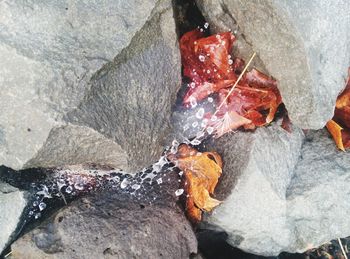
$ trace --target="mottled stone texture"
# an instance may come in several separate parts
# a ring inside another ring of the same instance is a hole
[[[15,188],[7,184],[0,181],[0,206],[1,210],[0,217],[0,227],[1,231],[0,238],[0,255],[4,248],[8,245],[10,238],[14,235],[15,231],[20,223],[20,218],[24,209],[27,204],[26,193]]]
[[[181,68],[171,1],[137,1],[132,1],[40,1],[1,1],[0,6],[0,103],[0,163],[16,169],[35,166],[60,165],[67,163],[92,162],[99,162],[103,162],[125,170],[133,170],[142,168],[157,159],[161,152],[162,142],[169,130],[170,109],[180,82]],[[67,157],[79,149],[79,156]],[[57,155],[58,150],[68,153]]]
[[[238,55],[247,58],[253,50],[257,52],[263,64],[261,68],[265,69],[279,81],[279,86],[282,96],[293,122],[302,128],[318,129],[324,126],[328,120],[332,117],[336,98],[344,86],[344,79],[347,75],[347,69],[350,64],[350,2],[346,0],[329,1],[325,0],[317,1],[298,0],[294,1],[282,0],[254,0],[250,1],[234,0],[197,0],[198,5],[209,22],[214,32],[231,30],[238,31]]]
[[[346,153],[339,151],[326,130],[315,132],[308,132],[304,140],[304,134],[296,126],[292,133],[288,133],[274,126],[266,128],[261,128],[253,133],[237,133],[232,136],[225,136],[213,145],[223,155],[224,163],[224,171],[216,191],[216,197],[225,201],[211,214],[207,216],[201,228],[219,231],[224,231],[228,234],[227,242],[234,246],[249,252],[262,255],[278,255],[281,251],[296,252],[302,252],[312,247],[316,247],[332,239],[339,237],[345,237],[350,235],[350,226],[347,218],[350,211],[349,195],[350,189],[347,184],[350,176],[350,156]]]
[[[120,190],[110,190],[90,196],[74,202],[60,210],[44,222],[37,228],[26,234],[12,245],[12,258],[46,258],[126,258],[189,258],[191,254],[197,253],[197,243],[195,235],[190,224],[185,217],[183,211],[178,207],[175,192],[179,185],[177,173],[169,173],[168,177],[172,180],[167,182],[163,185],[157,185],[150,187],[147,197],[131,195]]]

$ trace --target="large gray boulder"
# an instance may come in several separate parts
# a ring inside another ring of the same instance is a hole
[[[179,185],[177,172],[168,172],[165,177],[171,179],[161,184],[150,185],[145,184],[140,188],[141,192],[128,193],[125,189],[118,189],[108,190],[88,196],[74,202],[60,210],[45,221],[40,226],[21,237],[12,246],[12,258],[29,258],[37,259],[44,258],[118,258],[122,259],[135,258],[189,258],[191,254],[197,253],[197,240],[190,224],[177,204],[177,198],[175,192]]]
[[[68,163],[96,162],[92,158],[125,170],[140,169],[158,158],[161,152],[162,141],[169,129],[168,120],[170,110],[181,76],[181,67],[171,1],[132,1],[122,2],[105,0],[107,1],[88,1],[23,2],[1,1],[0,6],[1,17],[0,24],[0,163],[16,169],[38,166],[60,166]],[[67,159],[78,150],[80,155]],[[68,155],[58,155],[57,148]],[[140,153],[148,153],[144,158]]]
[[[203,14],[210,24],[213,32],[226,31],[230,29],[237,32],[238,38],[238,54],[246,59],[255,50],[263,64],[259,68],[265,69],[278,80],[282,96],[292,121],[300,127],[316,129],[322,128],[332,116],[337,96],[344,86],[344,79],[347,75],[347,69],[350,64],[350,2],[346,0],[329,1],[325,0],[318,1],[298,0],[294,1],[282,0],[268,0],[264,1],[258,0],[247,1],[237,0],[196,0]]]
[[[350,225],[347,216],[350,212],[350,205],[349,198],[350,188],[347,183],[350,178],[350,155],[338,150],[329,134],[326,130],[307,133],[305,139],[301,130],[295,127],[292,133],[285,132],[276,125],[266,128],[259,128],[253,133],[238,133],[223,137],[213,146],[223,155],[224,167],[223,173],[216,190],[216,197],[225,201],[210,214],[206,215],[202,228],[217,231],[225,231],[228,235],[227,242],[231,245],[252,253],[267,256],[277,256],[281,251],[293,252],[303,252],[313,247],[317,247],[329,240],[350,235]]]
[[[215,209],[211,215],[207,215],[202,227],[220,231],[224,230],[228,235],[227,242],[236,247],[252,253],[264,255],[275,255],[287,248],[290,243],[290,236],[293,229],[286,223],[286,192],[293,175],[293,169],[297,163],[304,135],[300,129],[294,128],[290,134],[276,123],[268,127],[258,128],[254,133],[244,132],[239,132],[227,135],[217,140],[208,150],[215,150],[221,154],[224,162],[223,173],[216,189],[216,198],[225,201]]]
[[[23,191],[21,191],[7,184],[0,181],[0,206],[1,210],[0,217],[0,227],[1,231],[0,238],[0,255],[7,244],[8,245],[16,230],[21,222],[21,217],[24,210],[28,202],[27,198],[27,194]]]

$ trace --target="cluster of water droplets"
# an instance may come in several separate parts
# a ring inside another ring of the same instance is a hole
[[[151,202],[157,199],[157,197],[146,197],[152,188],[152,185],[161,185],[167,181],[171,180],[168,173],[173,170],[175,166],[167,158],[167,154],[176,154],[179,144],[175,139],[162,157],[154,164],[133,175],[121,171],[107,170],[83,169],[84,168],[72,169],[73,168],[61,169],[58,168],[50,172],[50,177],[43,182],[30,184],[35,195],[32,203],[29,207],[28,218],[39,219],[44,211],[52,199],[58,199],[66,203],[81,195],[104,189],[119,191],[125,194],[132,195],[135,199],[146,198]],[[184,190],[180,189],[173,194],[176,196],[183,194]],[[182,171],[179,175],[182,176]]]

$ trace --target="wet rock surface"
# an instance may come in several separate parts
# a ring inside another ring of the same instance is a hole
[[[19,258],[139,258],[188,258],[193,253],[197,253],[197,242],[191,226],[185,217],[183,212],[178,205],[175,193],[179,185],[177,173],[169,172],[163,180],[164,184],[158,184],[150,185],[147,189],[147,195],[138,195],[136,191],[133,195],[122,189],[108,190],[102,191],[73,202],[69,205],[61,209],[45,221],[37,228],[24,235],[12,245],[12,258]]]
[[[5,1],[0,3],[1,21],[0,44],[0,97],[1,101],[0,128],[0,163],[15,169],[27,168],[35,166],[59,166],[66,163],[97,162],[91,160],[94,156],[105,163],[124,169],[139,169],[148,165],[159,157],[163,139],[167,134],[170,107],[180,81],[181,68],[171,1],[150,1],[130,1],[123,3],[112,1],[86,3],[82,1],[28,3]],[[56,156],[57,152],[50,152],[58,147],[69,155],[79,150],[80,155],[75,158]],[[148,155],[144,157],[131,150],[141,150]],[[56,138],[58,134],[63,137],[70,135],[69,139]],[[75,125],[87,127],[73,130]],[[129,163],[132,158],[135,162],[134,167]],[[105,145],[93,145],[102,141]]]
[[[300,127],[316,129],[322,128],[332,116],[336,98],[344,86],[344,80],[346,76],[350,58],[349,50],[350,42],[349,30],[350,18],[348,14],[350,10],[350,3],[344,0],[333,3],[325,0],[316,2],[305,1],[301,0],[297,1],[244,1],[236,0],[232,1],[220,0],[213,1],[197,0],[198,5],[211,26],[212,32],[221,32],[230,29],[237,32],[238,38],[244,38],[239,40],[237,49],[245,59],[253,50],[257,52],[263,64],[260,68],[265,69],[279,81],[279,88],[292,121]]]

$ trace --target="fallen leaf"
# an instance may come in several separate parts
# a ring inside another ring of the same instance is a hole
[[[238,75],[244,70],[244,60],[231,57],[230,52],[235,39],[230,32],[222,33],[206,37],[198,30],[194,30],[187,33],[181,38],[180,43],[181,54],[185,77],[190,79],[189,87],[183,99],[183,103],[187,108],[195,99],[196,103],[203,100],[211,95],[218,96],[215,99],[216,106],[221,108],[217,113],[218,121],[208,126],[215,127],[216,137],[221,136],[225,133],[242,126],[246,129],[253,129],[259,126],[263,126],[269,123],[273,120],[279,106],[282,102],[282,98],[278,89],[276,80],[255,69],[245,73],[228,98],[226,97],[238,79]]]
[[[345,151],[345,150],[342,139],[342,132],[343,128],[333,120],[331,120],[327,122],[326,126],[328,130],[332,136],[337,146],[340,150]]]
[[[347,81],[346,86],[342,93],[337,98],[335,110],[333,119],[328,122],[326,126],[328,130],[332,136],[337,146],[340,150],[345,151],[346,148],[350,148],[350,67],[349,69],[349,76]]]
[[[169,154],[168,159],[174,163],[178,168],[184,172],[184,179],[183,187],[188,196],[186,200],[186,211],[189,218],[192,222],[199,222],[201,219],[202,210],[210,212],[215,207],[221,203],[209,195],[213,194],[219,178],[222,172],[222,161],[220,156],[214,152],[206,152],[202,153],[186,144],[181,144],[178,148],[177,154]]]

